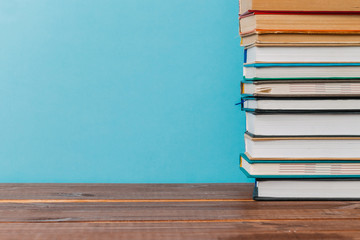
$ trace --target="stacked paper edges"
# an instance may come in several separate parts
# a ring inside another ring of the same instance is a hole
[[[240,28],[241,44],[244,48],[244,77],[241,84],[242,108],[246,113],[245,153],[240,154],[240,168],[248,177],[255,178],[254,200],[360,200],[360,11],[360,1],[352,0],[339,1],[331,0],[240,0]]]

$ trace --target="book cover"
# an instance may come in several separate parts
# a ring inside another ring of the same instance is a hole
[[[249,67],[261,68],[272,67],[330,67],[349,66],[360,66],[360,62],[347,62],[327,63],[264,63],[255,62],[251,63],[244,63],[244,67],[248,68]]]

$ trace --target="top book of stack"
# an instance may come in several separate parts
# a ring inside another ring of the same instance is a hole
[[[259,46],[360,46],[360,0],[345,0],[341,1],[337,0],[240,0],[240,18],[239,18],[241,41],[241,45],[246,47]]]
[[[302,12],[360,12],[360,0],[303,0],[299,1],[289,0],[240,0],[240,15],[252,12],[267,11]]]

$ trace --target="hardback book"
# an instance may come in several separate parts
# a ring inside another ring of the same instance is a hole
[[[266,113],[246,112],[246,128],[247,132],[250,136],[259,137],[288,136],[286,137],[303,136],[360,136],[360,112],[319,112],[313,111],[315,112],[279,113],[274,113],[270,112]]]
[[[241,34],[241,46],[249,47],[254,46],[360,46],[360,34],[322,34],[300,33],[285,33],[273,32],[271,33],[267,32],[258,31],[248,34]]]
[[[244,64],[244,68],[243,73],[245,80],[259,80],[300,79],[360,79],[360,62],[356,63],[250,63]]]
[[[360,137],[296,137],[298,136],[290,137],[282,137],[278,136],[270,137],[252,137],[247,132],[244,136],[245,140],[245,150],[251,158],[259,160],[264,159],[278,159],[301,160],[314,159],[351,160],[360,160]]]
[[[311,80],[292,80],[288,81],[284,80],[274,81],[269,80],[267,81],[247,81],[241,83],[241,94],[245,96],[264,97],[333,97],[345,97],[349,96],[356,97],[360,96],[360,80],[349,79],[339,80],[319,80],[313,79]],[[346,108],[349,106],[343,106]]]
[[[256,112],[260,113],[273,112],[277,113],[300,112],[304,113],[309,112],[345,112],[354,111],[360,112],[360,98],[346,98],[324,97],[299,97],[295,98],[285,97],[244,97],[241,102],[242,104],[242,110],[250,112]]]
[[[252,33],[258,31],[268,32],[297,33],[327,33],[348,34],[360,34],[360,16],[353,14],[303,14],[275,13],[258,13],[254,13],[242,16],[239,21],[240,29],[240,34]]]
[[[247,12],[262,11],[326,11],[330,12],[337,11],[343,11],[348,12],[352,11],[357,12],[360,8],[360,2],[356,0],[344,0],[340,2],[337,0],[239,0],[240,10],[240,14],[243,14]]]
[[[303,178],[336,177],[358,177],[360,181],[360,161],[346,162],[340,162],[342,161],[334,162],[326,162],[326,160],[322,160],[315,162],[298,161],[288,162],[275,162],[269,161],[260,163],[256,162],[250,162],[242,156],[240,158],[240,168],[248,177],[253,178],[293,178],[298,177]]]
[[[354,159],[347,159],[339,158],[335,159],[321,158],[315,158],[301,159],[281,158],[254,158],[247,152],[240,154],[240,163],[242,158],[243,159],[247,161],[247,162],[251,164],[260,163],[321,163],[319,162],[328,163],[360,163],[360,158]]]
[[[292,46],[274,47],[262,47],[254,46],[244,50],[244,56],[246,62],[279,63],[289,63],[293,62],[304,63],[316,63],[318,62],[323,63],[332,62],[336,63],[341,62],[358,62],[360,59],[360,46],[324,46],[296,47]],[[359,16],[359,22],[360,20],[360,14]]]
[[[338,200],[338,201],[345,200],[360,200],[360,178],[322,178],[318,179],[310,178],[305,179],[293,178],[274,179],[258,178],[255,182],[253,197],[254,200],[298,200]]]

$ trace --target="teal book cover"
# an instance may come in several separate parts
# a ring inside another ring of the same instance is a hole
[[[360,62],[353,62],[325,63],[309,63],[311,62],[303,63],[260,63],[254,62],[256,63],[246,63],[245,62],[244,67],[253,67],[257,68],[268,67],[330,67],[349,66],[360,66]]]

